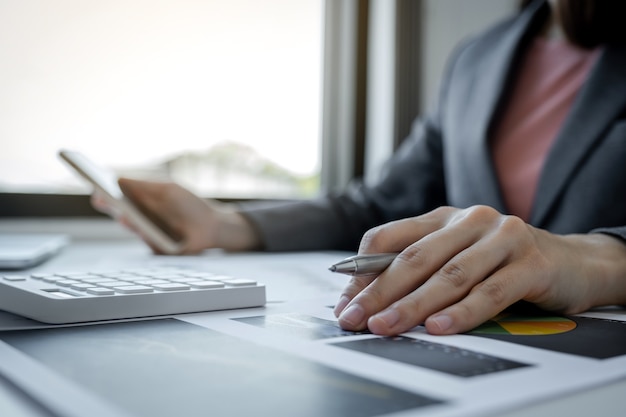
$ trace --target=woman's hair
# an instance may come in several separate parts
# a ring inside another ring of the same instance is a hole
[[[626,45],[626,1],[622,0],[555,0],[558,6],[560,22],[566,38],[572,43],[581,47],[590,49],[602,44],[609,44]],[[523,8],[534,2],[534,0],[522,0],[519,5]]]

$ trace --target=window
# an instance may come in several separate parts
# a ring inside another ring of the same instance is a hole
[[[90,190],[55,157],[59,148],[78,149],[102,165],[113,167],[122,175],[156,178],[168,177],[205,196],[233,198],[297,198],[313,196],[319,191],[320,163],[320,114],[322,39],[322,0],[106,0],[0,0],[0,193],[28,193],[83,194]]]

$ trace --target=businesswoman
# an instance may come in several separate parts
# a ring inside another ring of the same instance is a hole
[[[435,111],[418,121],[376,185],[355,185],[340,195],[327,196],[317,200],[246,209],[204,201],[175,184],[154,183],[124,179],[119,182],[127,195],[145,209],[153,212],[185,239],[185,254],[216,246],[231,250],[269,250],[358,249],[360,253],[401,252],[394,262],[379,276],[357,276],[350,281],[334,308],[341,326],[352,331],[367,328],[380,335],[398,334],[423,323],[432,334],[450,334],[469,330],[521,299],[553,312],[577,313],[598,305],[626,304],[626,45],[626,32],[621,27],[626,4],[618,0],[527,1],[520,13],[460,46],[449,62]],[[106,210],[95,198],[94,205]]]

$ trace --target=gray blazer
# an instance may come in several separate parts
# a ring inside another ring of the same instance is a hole
[[[378,182],[372,185],[354,184],[344,193],[314,200],[261,208],[246,208],[244,212],[261,233],[267,250],[357,249],[361,236],[369,228],[389,221],[418,215],[443,205],[463,208],[479,204],[491,206],[503,213],[507,212],[492,162],[488,140],[493,123],[507,97],[521,55],[547,16],[547,5],[538,0],[520,14],[496,26],[459,47],[449,63],[442,85],[438,106],[430,117],[416,121],[410,135],[388,163],[385,171]],[[558,234],[604,232],[626,239],[626,46],[606,46],[578,95],[546,160],[540,179],[530,221],[532,225]]]

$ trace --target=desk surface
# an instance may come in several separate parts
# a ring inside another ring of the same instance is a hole
[[[571,357],[469,336],[434,338],[418,331],[408,335],[431,348],[443,341],[471,356],[478,350],[500,357],[499,366],[512,370],[500,374],[466,377],[442,373],[441,369],[422,369],[377,358],[371,359],[357,352],[339,348],[368,339],[367,349],[377,349],[372,335],[346,335],[333,325],[329,307],[334,301],[348,278],[326,272],[327,265],[346,255],[341,253],[268,254],[226,254],[216,251],[196,257],[154,257],[137,241],[88,242],[79,240],[56,258],[35,269],[41,271],[182,263],[237,275],[259,274],[267,285],[269,302],[266,308],[241,311],[208,313],[162,320],[46,330],[0,332],[0,410],[12,416],[48,416],[48,408],[63,416],[81,415],[80,407],[90,410],[90,415],[158,415],[166,405],[186,409],[186,415],[205,414],[208,406],[201,397],[231,398],[219,407],[210,407],[214,415],[250,415],[262,401],[269,402],[273,415],[380,415],[409,416],[495,415],[510,417],[567,415],[572,417],[594,415],[621,415],[626,406],[626,382],[613,368],[624,365],[620,358],[596,359]],[[477,403],[462,409],[472,390],[496,392],[502,385],[515,386],[517,372],[520,386],[532,391],[542,384],[555,395],[510,399],[494,407]],[[582,378],[601,363],[611,377],[604,381],[599,371],[593,382],[557,389],[558,377],[537,379],[543,360],[576,364],[566,377],[569,384],[578,375]],[[451,403],[444,392],[463,391],[458,406],[437,407],[438,402]],[[146,405],[155,392],[173,394],[173,399]],[[535,356],[537,363],[518,368],[511,359],[519,353],[522,363]],[[169,383],[184,387],[177,392]],[[283,332],[267,336],[277,328]]]

